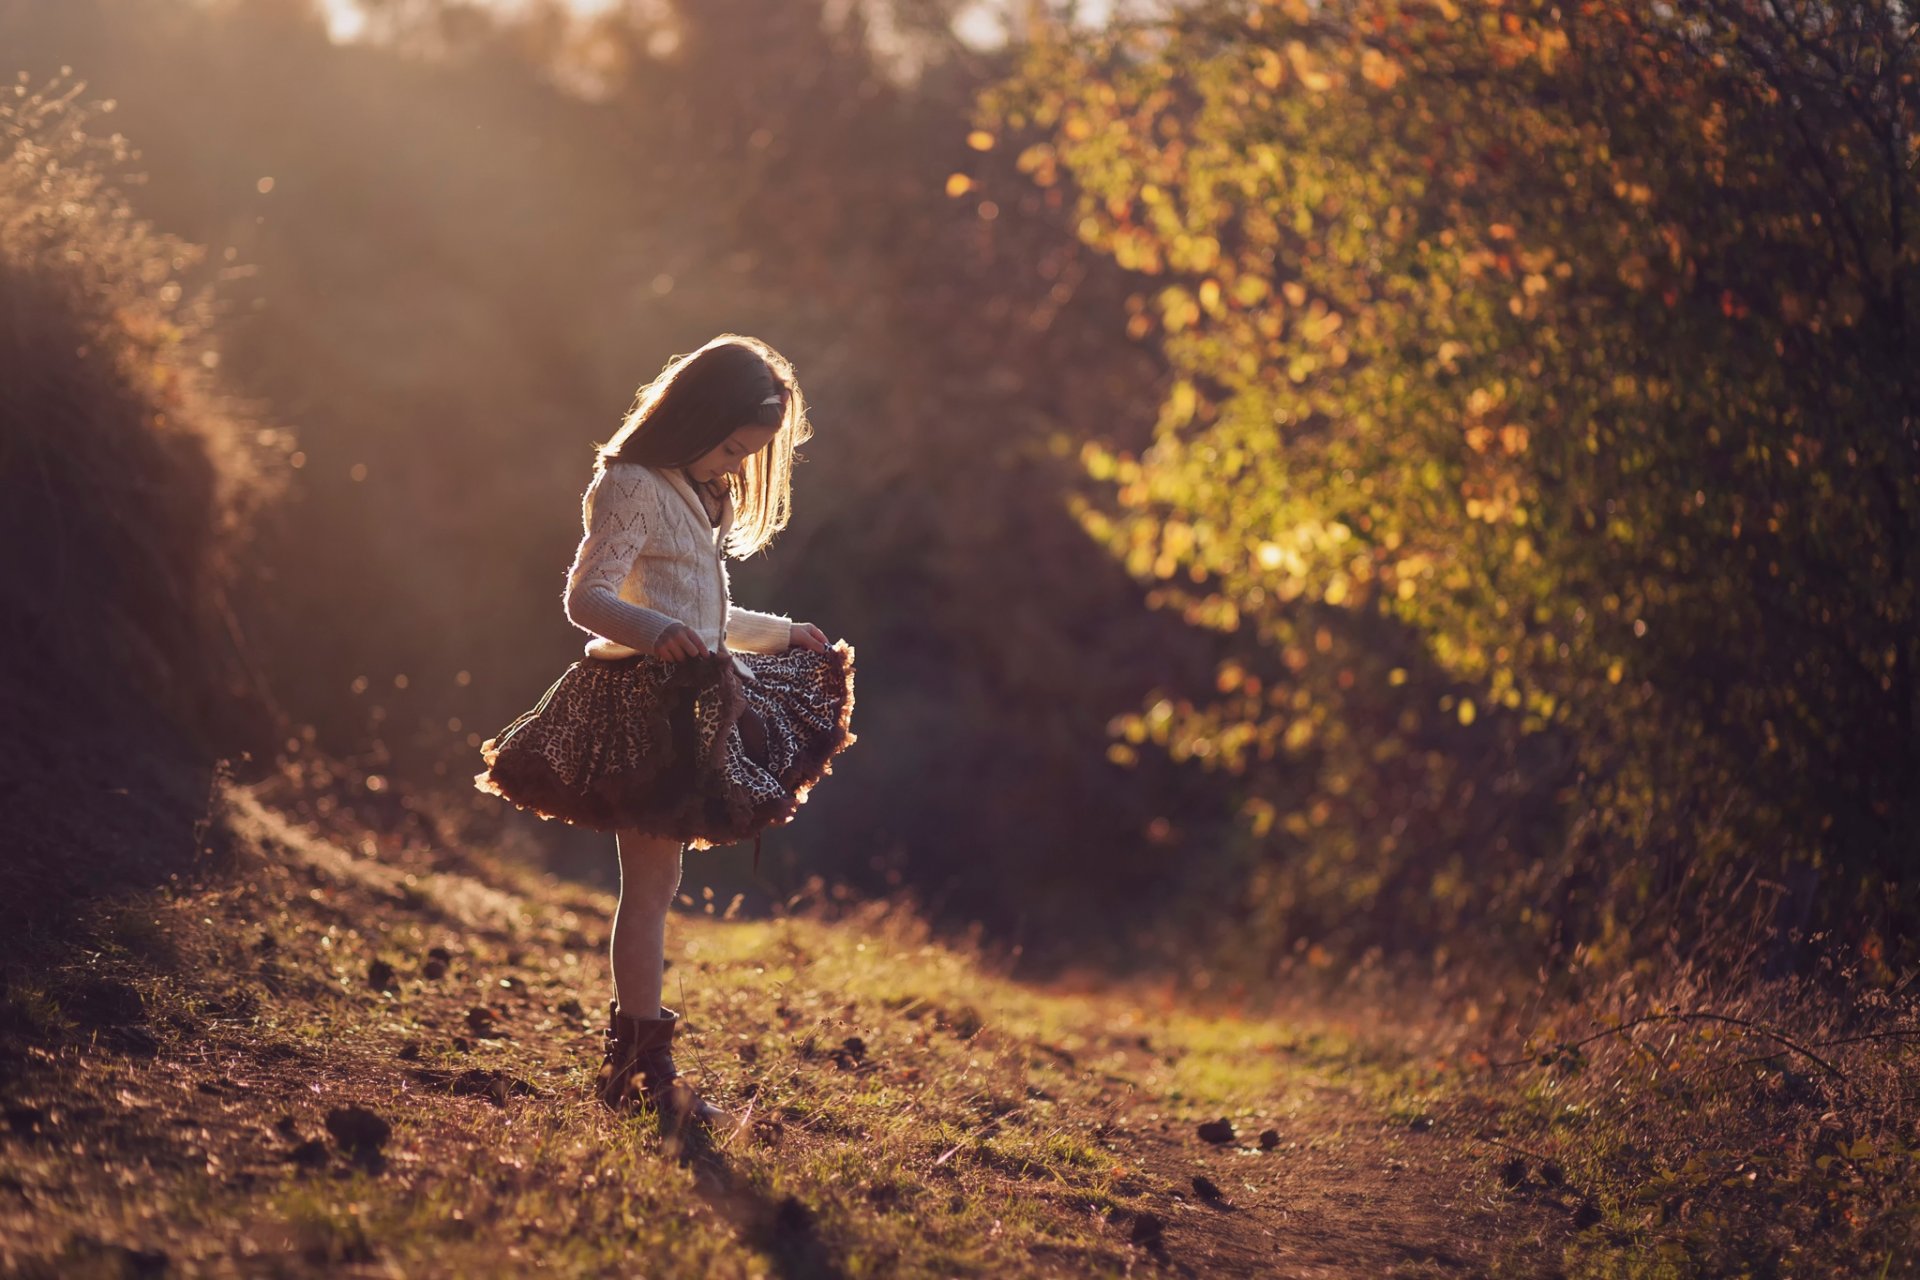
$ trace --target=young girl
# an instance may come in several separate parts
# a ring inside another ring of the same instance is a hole
[[[681,879],[683,845],[699,850],[755,836],[771,826],[788,821],[852,735],[854,650],[843,640],[830,646],[819,627],[730,605],[726,559],[760,551],[788,521],[794,448],[812,435],[791,364],[758,339],[728,334],[673,360],[638,395],[620,430],[601,449],[581,506],[585,531],[568,575],[566,617],[595,637],[534,708],[481,747],[487,767],[475,785],[545,817],[616,833],[621,883],[610,948],[614,994],[596,1092],[609,1107],[651,1106],[666,1132],[727,1119],[678,1075],[670,1050],[680,1015],[661,1004],[666,919]]]

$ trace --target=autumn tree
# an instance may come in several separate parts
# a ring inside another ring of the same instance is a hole
[[[1431,945],[1473,921],[1489,936],[1607,962],[1739,917],[1771,925],[1779,961],[1810,931],[1841,925],[1872,962],[1914,917],[1914,888],[1899,883],[1920,796],[1915,590],[1916,439],[1914,25],[1904,4],[1725,0],[1682,6],[1482,0],[1196,4],[1156,22],[1045,37],[984,107],[985,125],[1018,135],[1032,180],[1074,192],[1081,238],[1139,275],[1131,323],[1178,371],[1147,450],[1084,446],[1083,525],[1190,621],[1240,639],[1211,696],[1171,689],[1119,724],[1121,757],[1148,742],[1243,774],[1250,900],[1279,954],[1316,937]]]

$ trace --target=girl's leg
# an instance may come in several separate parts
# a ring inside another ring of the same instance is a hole
[[[610,954],[614,996],[623,1015],[646,1018],[657,1017],[662,999],[666,921],[682,876],[682,846],[679,841],[622,830],[616,835],[620,869],[620,896],[613,923]]]

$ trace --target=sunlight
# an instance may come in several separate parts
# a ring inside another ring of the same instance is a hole
[[[1027,5],[1006,0],[979,0],[960,9],[953,21],[953,33],[970,48],[983,52],[1001,48],[1029,21]],[[368,32],[368,16],[359,0],[319,0],[331,40],[340,44],[362,39]],[[1111,0],[1083,0],[1074,15],[1081,26],[1098,27],[1110,20],[1115,7]],[[567,7],[584,20],[594,18],[617,10],[626,0],[566,0]],[[528,8],[529,0],[478,0],[489,7],[509,12]]]
[[[346,43],[359,39],[368,32],[368,17],[359,0],[318,0],[326,21],[330,38],[337,43]],[[592,18],[616,10],[625,0],[567,0],[567,5],[581,18]],[[479,0],[488,7],[506,11],[523,10],[528,7],[528,0]]]
[[[367,24],[366,15],[353,0],[322,0],[322,9],[327,22],[329,37],[336,43],[346,43],[359,38],[365,31]]]

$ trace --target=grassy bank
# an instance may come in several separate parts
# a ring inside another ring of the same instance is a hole
[[[667,1150],[642,1120],[607,1115],[590,1098],[603,997],[607,898],[423,838],[421,820],[397,803],[382,831],[300,817],[299,789],[284,779],[253,788],[227,787],[209,823],[200,877],[98,908],[79,937],[17,940],[6,978],[6,1178],[0,1185],[0,1265],[10,1274],[479,1274],[836,1275],[1068,1275],[1332,1268],[1358,1274],[1445,1274],[1494,1264],[1503,1247],[1563,1231],[1562,1217],[1499,1191],[1494,1158],[1418,1049],[1343,1019],[1253,1021],[1185,1007],[1168,991],[1039,990],[1009,979],[974,950],[933,940],[917,917],[897,906],[819,903],[770,920],[729,920],[726,905],[692,896],[671,924],[667,1000],[687,1016],[682,1066],[746,1123],[711,1154]]]

